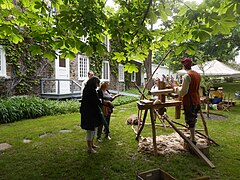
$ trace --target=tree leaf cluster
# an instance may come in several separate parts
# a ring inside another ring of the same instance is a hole
[[[33,0],[29,1],[23,0],[12,1],[4,0],[0,2],[0,39],[9,41],[14,44],[18,44],[24,41],[25,33],[35,41],[30,48],[32,55],[40,55],[51,60],[55,59],[57,50],[64,58],[73,59],[77,53],[83,53],[91,57],[96,51],[102,56],[106,50],[105,46],[102,44],[106,35],[118,43],[119,47],[115,48],[113,59],[126,64],[132,60],[137,60],[144,61],[148,56],[149,50],[156,50],[163,49],[165,52],[170,49],[174,49],[169,57],[182,56],[194,56],[200,43],[204,43],[213,37],[219,35],[228,36],[232,34],[232,28],[239,27],[239,23],[240,6],[238,0],[211,0],[205,1],[199,5],[193,2],[185,2],[178,0],[146,0],[142,1],[136,0],[114,0],[119,7],[116,11],[106,6],[106,0],[55,0],[51,1]],[[44,45],[45,48],[39,48],[39,45]],[[131,71],[135,68],[127,68]]]

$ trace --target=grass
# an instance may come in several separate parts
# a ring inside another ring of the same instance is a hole
[[[12,145],[12,148],[0,152],[0,179],[93,179],[136,179],[136,174],[150,169],[161,168],[179,180],[191,179],[202,176],[209,176],[213,179],[234,180],[240,179],[240,171],[239,173],[240,159],[239,142],[240,136],[239,125],[240,127],[239,100],[236,106],[231,108],[231,112],[216,111],[216,112],[227,116],[227,120],[207,120],[207,123],[210,135],[220,146],[210,145],[210,161],[217,167],[213,170],[208,166],[199,158],[189,153],[174,154],[155,157],[152,155],[137,152],[138,145],[133,131],[130,126],[125,124],[126,118],[133,114],[137,114],[137,107],[135,102],[129,104],[116,107],[112,115],[111,124],[111,141],[105,140],[101,143],[96,142],[100,147],[97,154],[89,155],[86,150],[85,131],[79,128],[80,117],[79,113],[44,117],[33,119],[25,120],[13,123],[0,125],[0,143],[8,143]],[[168,134],[174,130],[157,127],[157,135]],[[151,136],[151,126],[145,126],[141,135],[145,137]],[[174,120],[174,112],[173,108],[168,108],[168,115]],[[54,134],[53,136],[41,138],[38,136],[46,132]],[[32,139],[32,142],[27,144],[23,143],[24,138]],[[63,129],[69,129],[73,132],[66,133],[58,132]],[[197,124],[198,129],[203,127],[200,119]],[[181,119],[176,121],[183,123],[183,115]]]

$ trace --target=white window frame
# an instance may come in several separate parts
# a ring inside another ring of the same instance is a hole
[[[110,68],[109,61],[103,61],[102,64],[102,79],[100,80],[105,81],[110,81]]]
[[[118,81],[120,82],[124,82],[124,65],[122,64],[118,64]]]
[[[0,77],[6,77],[6,58],[5,51],[2,45],[0,45]]]
[[[89,59],[88,57],[84,55],[78,54],[77,58],[78,56],[78,80],[85,80],[88,76],[89,68],[90,64]]]
[[[105,37],[105,42],[104,43],[108,52],[110,52],[110,42],[108,37],[106,35]]]
[[[136,82],[136,72],[132,72],[131,75],[131,82]]]

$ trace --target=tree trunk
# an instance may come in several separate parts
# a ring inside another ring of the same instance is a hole
[[[149,77],[151,77],[152,73],[152,50],[149,50],[149,52],[148,56],[144,62],[144,66],[146,70],[147,79],[148,81]],[[146,89],[150,90],[153,85],[153,81],[150,80],[146,88]]]

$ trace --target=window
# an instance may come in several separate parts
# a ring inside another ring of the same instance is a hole
[[[5,50],[4,51],[3,46],[0,45],[0,76],[2,76],[6,77],[6,63]]]
[[[59,58],[59,67],[66,67],[66,60],[60,57]]]
[[[118,70],[118,74],[119,82],[124,82],[124,66],[121,64],[119,64]]]
[[[136,82],[136,72],[132,72],[131,75],[131,82]]]
[[[102,80],[109,81],[110,81],[110,69],[109,62],[107,61],[103,61],[102,64]]]
[[[88,77],[89,65],[89,58],[86,56],[82,55],[78,55],[78,78],[79,80],[83,80],[87,78]]]

